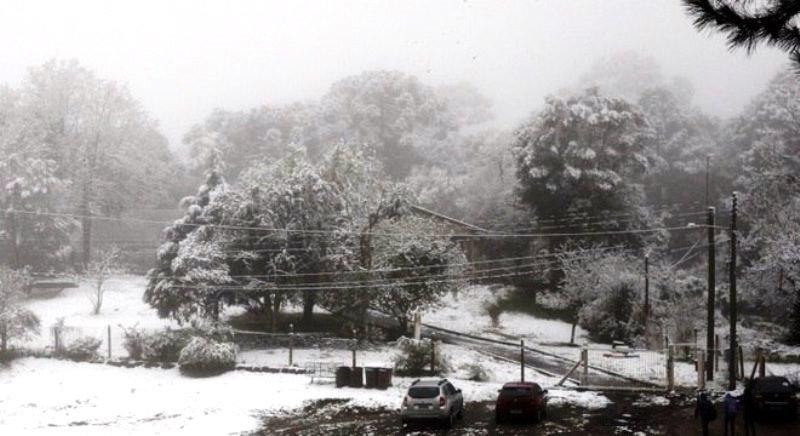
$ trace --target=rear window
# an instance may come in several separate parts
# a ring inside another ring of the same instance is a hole
[[[508,397],[526,397],[532,395],[532,389],[529,387],[504,387],[501,391],[500,395]]]
[[[433,398],[438,396],[440,392],[438,387],[410,387],[408,395],[412,398],[418,399]]]
[[[792,393],[792,388],[788,380],[784,379],[762,379],[757,381],[755,390],[761,392]]]

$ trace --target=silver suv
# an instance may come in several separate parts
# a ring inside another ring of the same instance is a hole
[[[455,388],[447,379],[418,380],[411,384],[401,406],[401,420],[404,425],[412,421],[427,420],[437,420],[449,427],[453,425],[457,419],[463,417],[463,396],[460,389]]]

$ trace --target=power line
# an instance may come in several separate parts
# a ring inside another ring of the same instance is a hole
[[[42,216],[53,216],[68,217],[76,219],[83,218],[116,221],[134,221],[167,224],[179,226],[217,228],[225,230],[243,230],[282,233],[290,233],[324,235],[363,235],[388,237],[392,236],[407,237],[405,236],[428,237],[468,238],[529,238],[562,237],[595,236],[603,236],[650,233],[662,231],[673,231],[694,229],[700,226],[680,226],[639,229],[582,232],[542,233],[512,233],[460,234],[456,233],[448,234],[421,234],[399,233],[362,232],[342,230],[284,229],[261,226],[240,226],[213,224],[187,223],[174,222],[170,223],[161,221],[130,218],[121,218],[89,215],[67,214],[52,212],[33,212],[10,210],[6,213],[11,213]]]

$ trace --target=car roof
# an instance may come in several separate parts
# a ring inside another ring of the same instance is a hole
[[[509,388],[526,387],[530,387],[539,386],[537,383],[531,382],[508,382],[503,385],[503,388]]]
[[[420,386],[425,387],[437,387],[447,382],[447,379],[419,379],[412,382],[412,387],[416,387]]]

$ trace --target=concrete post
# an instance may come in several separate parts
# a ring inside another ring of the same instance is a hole
[[[416,340],[420,340],[421,338],[421,315],[419,312],[415,312],[414,317],[414,339]]]
[[[667,368],[667,391],[674,391],[674,346],[668,347]]]
[[[294,336],[294,332],[293,325],[291,322],[289,325],[290,332],[289,335],[289,346],[288,365],[291,366],[293,365],[293,354]]]
[[[582,369],[581,373],[580,380],[581,385],[586,385],[588,382],[588,349],[584,347],[581,351],[581,355]]]
[[[701,390],[705,389],[705,381],[706,377],[705,370],[705,353],[703,350],[699,350],[696,359],[697,363],[698,389]]]

